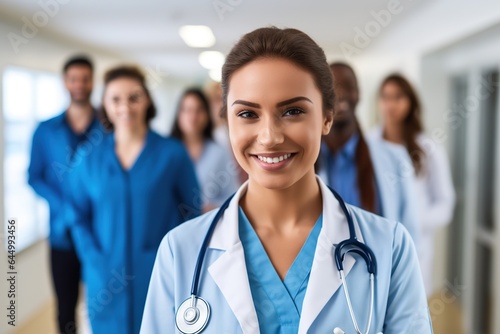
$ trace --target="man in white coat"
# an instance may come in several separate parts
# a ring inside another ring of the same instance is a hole
[[[354,205],[389,219],[401,222],[410,233],[416,245],[418,241],[418,214],[415,199],[414,170],[409,156],[403,146],[379,140],[375,140],[365,137],[360,128],[356,118],[355,112],[359,99],[359,92],[357,80],[353,69],[345,63],[334,63],[329,66],[332,73],[336,98],[335,112],[333,125],[329,134],[323,137],[323,141],[320,157],[317,164],[319,174],[324,181],[341,195],[347,203]]]

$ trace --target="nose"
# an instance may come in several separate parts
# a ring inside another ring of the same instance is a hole
[[[271,148],[284,142],[284,136],[280,128],[279,124],[276,124],[277,121],[273,120],[268,120],[259,130],[258,137],[257,139],[258,143],[266,148]]]
[[[128,113],[130,110],[130,105],[129,101],[125,100],[120,100],[122,101],[117,102],[117,110],[121,113]]]

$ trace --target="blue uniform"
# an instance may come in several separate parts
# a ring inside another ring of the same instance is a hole
[[[100,144],[104,137],[104,133],[98,121],[94,118],[87,130],[82,134],[75,134],[66,120],[66,111],[57,116],[39,124],[34,133],[31,150],[31,159],[28,171],[28,182],[38,195],[47,200],[50,210],[50,232],[49,239],[51,248],[67,251],[74,250],[68,228],[64,218],[64,211],[69,193],[68,181],[76,166],[80,164],[84,156],[95,146]]]
[[[299,253],[287,273],[283,282],[279,277],[255,231],[240,206],[239,215],[239,234],[244,249],[245,259],[250,287],[259,323],[260,334],[294,334],[298,331],[303,301],[305,296],[318,238],[322,225],[322,216],[318,219]]]
[[[415,173],[409,156],[403,146],[369,138],[365,138],[368,146],[375,176],[376,190],[376,200],[377,214],[389,219],[401,222],[411,234],[415,244],[418,244],[419,235],[417,226],[419,221],[416,204]],[[349,146],[341,151],[343,166],[333,166],[327,162],[335,159],[326,146],[322,145],[321,156],[322,161],[318,174],[328,185],[332,187],[351,205],[359,205],[359,192],[356,177],[356,168],[354,156],[354,145],[359,139],[353,136],[347,144]]]
[[[75,174],[72,185],[74,192],[71,210],[68,211],[68,220],[71,224],[77,251],[83,263],[83,277],[86,284],[89,316],[94,334],[105,333],[138,333],[148,286],[156,252],[162,238],[169,230],[186,220],[200,214],[201,208],[199,189],[193,165],[182,144],[177,140],[164,138],[150,130],[147,135],[144,147],[133,166],[128,170],[123,169],[115,153],[114,135],[108,135],[103,142],[84,162]]]
[[[348,205],[352,215],[358,240],[368,245],[375,255],[378,266],[375,281],[375,301],[371,333],[397,334],[408,333],[430,334],[432,330],[426,299],[415,249],[410,236],[403,225]],[[254,298],[246,261],[255,261],[245,257],[245,241],[240,238],[238,219],[239,202],[247,187],[246,182],[237,192],[215,229],[208,245],[200,275],[199,296],[207,301],[211,308],[211,317],[203,334],[239,333],[256,334],[261,332],[258,313],[260,307]],[[322,224],[315,248],[313,260],[301,309],[297,333],[332,333],[335,327],[340,327],[347,333],[355,333],[338,271],[335,264],[334,254],[337,244],[349,237],[348,223],[339,203],[321,179],[317,178],[323,201]],[[175,323],[175,311],[190,295],[192,280],[201,245],[216,213],[215,209],[178,227],[166,235],[159,249],[152,275],[141,328],[143,334],[179,333]],[[370,290],[366,262],[347,253],[344,263],[344,271],[357,321],[364,328],[368,320]],[[265,319],[273,323],[264,326],[280,326],[280,319]],[[286,332],[281,326],[280,331]]]
[[[355,155],[357,146],[359,142],[359,135],[356,134],[352,136],[342,148],[335,154],[331,154],[326,144],[322,142],[321,151],[322,163],[324,163],[327,176],[327,183],[341,195],[345,202],[358,207],[361,207],[360,193],[357,180],[357,168]]]

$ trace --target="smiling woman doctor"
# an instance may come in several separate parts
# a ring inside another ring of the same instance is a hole
[[[223,116],[227,118],[231,145],[238,162],[250,178],[221,209],[212,211],[179,226],[165,236],[158,252],[149,289],[140,333],[365,333],[433,333],[416,255],[410,236],[402,225],[345,204],[315,175],[314,164],[319,154],[321,137],[331,130],[334,99],[331,74],[323,50],[304,33],[293,29],[262,28],[245,35],[228,54],[222,73],[224,103]]]

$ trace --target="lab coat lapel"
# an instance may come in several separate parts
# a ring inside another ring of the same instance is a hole
[[[240,188],[231,201],[221,220],[216,227],[208,247],[225,251],[220,257],[211,264],[208,270],[214,281],[221,291],[239,323],[244,333],[259,334],[259,329],[258,320],[251,293],[245,261],[243,246],[239,238],[238,225],[238,212],[239,200],[242,194],[246,191],[247,183],[240,187]]]
[[[332,297],[342,284],[339,273],[336,267],[334,254],[336,245],[342,241],[349,238],[349,232],[346,218],[336,198],[319,177],[317,177],[322,192],[323,204],[323,226],[319,236],[310,275],[308,286],[304,299],[298,333],[307,333],[312,324],[324,307]],[[356,261],[354,257],[347,255],[344,262],[344,270],[346,277]],[[362,237],[357,222],[355,221],[355,228],[358,239],[362,242]]]

